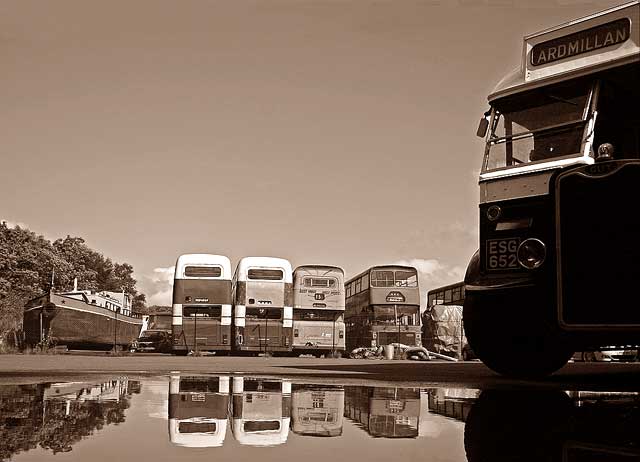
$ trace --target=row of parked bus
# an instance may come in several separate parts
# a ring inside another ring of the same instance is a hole
[[[347,386],[294,383],[286,379],[269,379],[256,377],[228,376],[183,376],[175,375],[170,377],[168,414],[170,442],[183,447],[218,447],[223,445],[229,426],[235,440],[242,445],[265,447],[286,443],[290,429],[299,436],[337,437],[342,435],[344,417],[349,418],[374,437],[391,438],[416,438],[428,432],[430,414],[448,412],[447,416],[464,420],[466,413],[461,410],[455,414],[451,411],[457,403],[445,399],[445,390],[409,388]],[[477,393],[473,391],[469,396],[475,397]]]
[[[417,346],[421,345],[418,274],[415,268],[395,265],[373,267],[345,282],[343,269],[335,266],[321,265],[298,266],[295,271],[286,259],[270,257],[246,257],[241,259],[232,276],[230,259],[224,256],[207,254],[184,254],[177,259],[173,292],[172,317],[172,353],[180,355],[196,352],[251,354],[267,353],[286,354],[341,355],[358,347],[371,347],[396,342]]]

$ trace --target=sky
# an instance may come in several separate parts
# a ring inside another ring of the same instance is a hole
[[[376,264],[403,263],[418,267],[422,291],[461,280],[468,261],[477,247],[478,174],[484,142],[475,136],[478,121],[487,107],[486,97],[503,75],[520,65],[523,36],[619,4],[621,0],[487,0],[423,1],[163,0],[59,1],[0,0],[0,220],[24,226],[52,240],[69,235],[83,237],[89,246],[118,262],[130,262],[149,304],[170,304],[172,269],[178,254],[199,252],[227,255],[234,265],[243,256],[263,255],[287,258],[294,264],[331,264],[343,267],[348,277]]]

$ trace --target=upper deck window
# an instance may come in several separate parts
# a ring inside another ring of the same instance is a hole
[[[222,268],[217,266],[186,266],[184,271],[184,275],[188,277],[220,277],[222,274]]]
[[[336,280],[332,278],[304,278],[304,287],[321,288],[332,288],[336,286]]]
[[[383,270],[375,270],[371,272],[371,287],[418,287],[417,273],[412,270],[399,270],[395,271]]]
[[[253,280],[268,280],[279,281],[283,279],[284,275],[283,271],[278,269],[264,269],[254,268],[248,270],[248,279]]]
[[[581,155],[583,138],[591,92],[592,82],[584,81],[566,83],[534,90],[496,101],[493,105],[493,117],[491,131],[488,140],[487,152],[483,166],[483,171],[487,171],[564,157]]]

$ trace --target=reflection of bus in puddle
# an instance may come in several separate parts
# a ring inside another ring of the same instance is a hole
[[[453,388],[437,388],[428,390],[428,404],[429,412],[465,422],[472,406],[479,394],[479,390],[475,389]]]
[[[292,431],[298,435],[332,437],[341,435],[343,427],[344,401],[344,387],[315,385],[293,385],[292,393],[291,417],[292,421]]]
[[[235,439],[242,445],[259,446],[273,446],[285,443],[288,437],[290,421],[291,383],[285,380],[233,377],[233,404],[232,408],[233,424],[232,428]]]
[[[171,442],[176,445],[188,447],[217,447],[222,445],[226,434],[229,400],[229,376],[200,376],[196,377],[188,376],[172,376],[170,380],[169,405],[169,433]]]
[[[414,438],[418,436],[421,402],[421,394],[419,388],[357,387],[347,386],[345,390],[345,416],[361,424],[364,429],[373,437],[396,438]]]

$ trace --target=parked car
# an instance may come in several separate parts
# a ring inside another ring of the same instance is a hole
[[[172,349],[171,338],[171,334],[165,330],[159,330],[149,329],[144,331],[138,339],[133,343],[131,350],[135,352],[148,352],[171,353]]]

